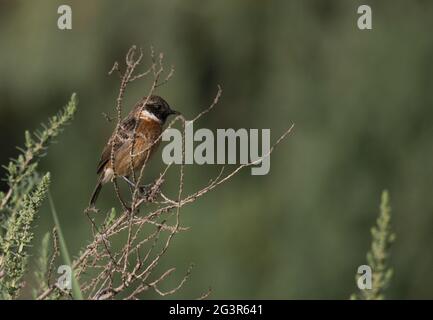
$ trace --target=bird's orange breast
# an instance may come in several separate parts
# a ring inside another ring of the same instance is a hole
[[[114,163],[116,174],[123,176],[131,175],[131,164],[134,170],[140,170],[141,168],[150,158],[159,145],[160,141],[160,136],[162,132],[162,125],[156,121],[151,119],[141,118],[138,123],[134,143],[132,139],[128,142],[123,144],[117,151],[114,157]]]

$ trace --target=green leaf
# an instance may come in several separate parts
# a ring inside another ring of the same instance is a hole
[[[53,200],[50,193],[48,193],[48,197],[53,218],[59,239],[60,251],[64,261],[64,263],[72,268],[72,260],[70,257],[66,243],[63,234],[57,213]],[[75,299],[79,300],[83,300],[83,296],[78,282],[75,276],[74,270],[72,270],[72,295]]]

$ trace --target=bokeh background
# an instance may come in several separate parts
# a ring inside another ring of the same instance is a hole
[[[381,191],[386,188],[392,194],[393,226],[397,236],[390,260],[395,272],[387,297],[404,299],[433,298],[433,144],[433,37],[433,2],[425,0],[368,1],[373,10],[373,31],[360,31],[357,27],[357,7],[366,1],[304,1],[180,1],[10,1],[0,0],[0,162],[4,164],[18,153],[14,146],[22,145],[24,129],[34,129],[67,102],[72,92],[77,92],[80,103],[76,118],[58,139],[42,162],[42,170],[51,171],[53,179],[51,190],[70,251],[74,254],[89,241],[91,235],[89,223],[83,212],[95,183],[95,167],[104,144],[113,127],[101,116],[102,112],[113,115],[119,80],[106,74],[116,60],[121,60],[132,43],[142,46],[148,55],[150,46],[165,53],[167,67],[174,64],[176,71],[171,81],[157,92],[190,118],[211,103],[219,83],[224,91],[218,108],[201,121],[200,126],[215,128],[270,128],[273,140],[291,123],[295,123],[295,130],[272,155],[270,173],[265,176],[251,176],[248,170],[183,211],[182,222],[192,229],[177,236],[162,266],[177,266],[175,280],[181,278],[191,262],[196,263],[191,278],[175,298],[196,298],[211,287],[212,298],[345,299],[356,289],[355,274],[358,266],[365,263],[365,254],[370,244],[370,228],[376,219]],[[188,168],[187,189],[192,190],[206,183],[217,169],[212,166]],[[73,9],[73,30],[57,30],[57,6],[68,3]],[[126,105],[130,106],[149,89],[149,81],[135,82],[127,91]],[[36,226],[37,234],[35,250],[41,235],[53,226],[49,207],[44,206]],[[111,188],[104,188],[99,206],[107,209],[116,204]],[[149,178],[158,172],[157,164]]]

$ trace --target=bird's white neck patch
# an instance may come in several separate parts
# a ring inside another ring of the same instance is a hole
[[[162,121],[150,112],[146,110],[142,110],[140,114],[140,119],[146,120],[150,120],[155,121],[159,123]]]

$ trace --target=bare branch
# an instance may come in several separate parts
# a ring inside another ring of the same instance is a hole
[[[185,275],[174,288],[162,291],[161,287],[167,277],[174,274],[175,267],[161,272],[157,267],[167,252],[176,234],[187,231],[188,227],[181,226],[181,209],[186,205],[191,204],[207,193],[231,179],[242,169],[259,163],[273,152],[275,147],[290,133],[294,126],[293,124],[280,136],[267,153],[257,160],[236,166],[232,171],[226,174],[223,166],[218,175],[201,188],[188,195],[184,195],[185,175],[184,165],[185,159],[185,130],[188,123],[195,122],[208,113],[218,104],[222,94],[220,85],[211,104],[197,115],[189,122],[180,114],[168,124],[166,130],[180,120],[182,127],[182,164],[176,167],[179,171],[177,186],[177,193],[172,199],[162,191],[169,170],[175,166],[168,164],[144,196],[139,187],[149,156],[149,149],[134,151],[137,133],[137,124],[135,124],[130,151],[130,166],[134,186],[129,197],[130,209],[122,197],[115,177],[113,181],[116,194],[123,209],[121,214],[110,223],[106,221],[99,225],[89,216],[93,234],[93,238],[82,253],[75,260],[72,267],[81,283],[82,292],[86,293],[88,299],[112,299],[119,296],[125,299],[138,299],[139,295],[151,289],[161,296],[172,295],[180,290],[191,274],[192,264],[188,269]],[[120,85],[115,107],[117,117],[114,137],[118,135],[122,118],[123,102],[128,83],[148,76],[153,78],[147,97],[140,107],[143,108],[155,90],[169,81],[175,72],[173,66],[164,77],[164,57],[162,53],[157,55],[151,47],[151,64],[145,71],[136,73],[136,69],[140,66],[143,58],[143,51],[132,45],[125,57],[125,70],[122,75],[117,61],[109,73],[117,72],[120,77]],[[147,152],[144,163],[136,175],[133,169],[133,159],[142,152]],[[109,161],[116,177],[113,142]],[[46,299],[55,288],[52,286],[37,298]],[[122,239],[118,248],[110,245],[117,239]],[[211,293],[210,288],[199,299],[206,299]],[[150,202],[155,206],[152,211],[143,205]],[[159,143],[162,133],[154,142]],[[124,292],[128,289],[129,294],[125,296]],[[160,275],[155,277],[157,271]]]

